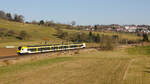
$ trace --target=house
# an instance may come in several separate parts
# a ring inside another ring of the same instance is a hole
[[[129,25],[124,27],[127,33],[128,32],[132,32],[130,33],[135,32],[137,31],[137,26],[133,25]]]

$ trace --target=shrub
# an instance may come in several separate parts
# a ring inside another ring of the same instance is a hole
[[[15,34],[14,30],[9,30],[6,34],[6,36],[16,36],[16,32]]]
[[[100,42],[100,49],[105,50],[113,50],[114,48],[114,43],[112,38],[108,36],[106,36],[102,38]]]
[[[39,25],[44,25],[45,22],[43,21],[45,20],[41,20],[39,23]]]
[[[147,41],[148,42],[149,41],[148,36],[145,32],[143,35],[143,41]]]
[[[28,39],[29,36],[26,31],[20,31],[19,36],[15,37],[21,40],[25,40]]]
[[[4,39],[5,35],[7,31],[8,30],[4,28],[0,28],[0,35],[1,39]]]
[[[1,29],[0,30],[0,37],[3,37],[5,33],[5,30]]]
[[[80,54],[79,50],[78,50],[73,53],[75,54]]]

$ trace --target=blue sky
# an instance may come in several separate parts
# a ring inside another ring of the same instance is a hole
[[[42,20],[40,19],[49,20],[53,20],[57,22],[66,23],[68,23],[74,20],[75,22],[76,20],[77,24],[85,25],[92,24],[150,24],[150,0],[2,0],[0,3],[0,10],[4,10],[6,12],[16,13],[21,14],[25,16],[25,20],[31,21],[34,20]]]

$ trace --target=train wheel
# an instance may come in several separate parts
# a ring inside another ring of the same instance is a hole
[[[20,56],[24,54],[21,53],[17,53],[19,57]]]

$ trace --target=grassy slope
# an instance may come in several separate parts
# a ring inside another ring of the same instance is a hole
[[[14,22],[4,21],[6,20],[0,20],[0,28],[5,28],[10,30],[14,30],[14,31],[18,32],[22,30],[24,30],[28,32],[28,34],[32,36],[31,39],[36,40],[36,39],[40,39],[46,36],[47,37],[49,37],[53,39],[55,38],[51,35],[55,33],[55,29],[54,29],[50,27],[39,26],[39,25],[26,24]]]
[[[111,51],[100,51],[86,52],[79,54],[70,56],[66,56],[49,59],[43,60],[41,61],[31,62],[23,64],[12,65],[5,67],[0,67],[0,83],[3,84],[50,84],[48,83],[57,84],[147,84],[150,82],[149,77],[150,79],[150,63],[150,59],[148,54],[146,55],[142,55],[142,53],[138,55],[136,54],[128,54],[128,52],[123,49],[124,50],[120,49],[119,50]],[[134,51],[134,47],[129,49]],[[131,59],[132,61],[134,58],[134,60],[131,64]]]
[[[17,33],[18,33],[22,30],[28,31],[26,32],[31,36],[29,40],[23,41],[17,40],[16,38],[10,37],[3,40],[0,37],[0,47],[3,47],[7,45],[11,45],[15,46],[26,45],[32,44],[32,45],[36,44],[40,44],[41,43],[43,38],[50,38],[50,41],[53,43],[58,43],[62,41],[62,40],[59,39],[54,36],[55,33],[56,35],[56,30],[54,28],[50,27],[40,26],[38,25],[26,24],[14,22],[12,22],[0,19],[0,28],[4,28],[9,30],[13,30]],[[112,35],[116,35],[116,34],[120,36],[122,38],[130,39],[132,40],[141,39],[134,34],[122,34],[110,32],[104,32],[106,33],[101,33],[99,34]],[[70,33],[80,32],[84,32],[88,34],[88,32],[86,31],[82,31],[72,30],[64,29],[64,31],[66,31]],[[100,32],[96,32],[94,33],[98,33]]]
[[[0,28],[4,28],[9,30],[13,30],[17,33],[18,33],[22,30],[28,31],[26,32],[30,35],[30,39],[25,41],[21,41],[16,39],[17,38],[7,38],[3,40],[0,40],[0,46],[13,45],[21,45],[25,44],[36,43],[34,44],[41,42],[42,39],[45,38],[51,38],[49,39],[53,41],[54,39],[55,41],[60,40],[53,35],[54,33],[55,35],[56,31],[54,28],[42,26],[29,24],[25,24],[21,23],[13,22],[2,20],[0,18]]]

